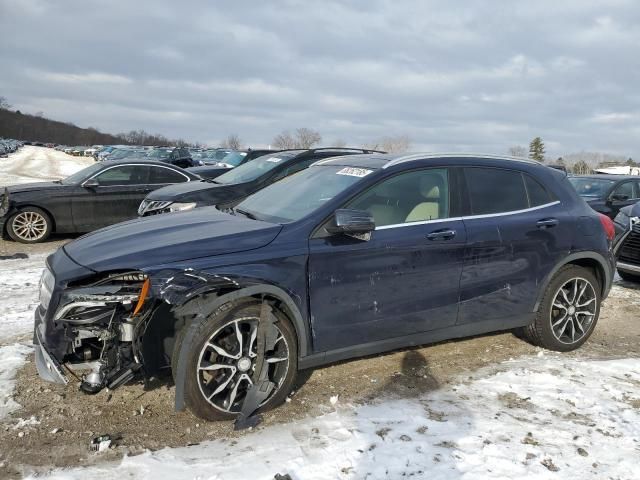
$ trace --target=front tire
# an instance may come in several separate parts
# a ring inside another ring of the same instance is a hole
[[[7,224],[7,232],[11,239],[18,242],[28,244],[39,243],[44,241],[50,236],[52,229],[52,221],[50,216],[44,211],[36,207],[25,207],[11,216]]]
[[[521,330],[522,336],[533,344],[551,350],[565,352],[575,350],[585,343],[595,328],[599,317],[601,298],[601,285],[591,270],[574,265],[567,265],[559,270],[548,285],[533,323]]]
[[[199,323],[195,334],[188,345],[187,368],[185,382],[185,399],[187,407],[198,417],[211,421],[234,419],[239,415],[248,387],[256,381],[259,373],[255,371],[257,352],[257,328],[260,320],[261,304],[257,302],[250,302],[226,304]],[[268,366],[268,377],[276,386],[260,407],[258,411],[265,411],[273,408],[283,402],[295,384],[297,369],[297,340],[295,332],[289,320],[274,308],[273,312],[277,319],[274,325],[278,332],[277,339],[273,349],[265,353],[265,361]],[[184,343],[187,338],[182,337],[180,343]]]

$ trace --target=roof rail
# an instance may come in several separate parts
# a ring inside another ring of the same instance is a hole
[[[431,158],[451,157],[474,158],[472,157],[482,158],[504,160],[516,161],[531,164],[537,164],[544,165],[534,160],[521,157],[516,157],[505,155],[475,153],[463,152],[447,152],[445,153],[419,153],[401,156],[389,162],[382,167],[386,168],[405,162]]]

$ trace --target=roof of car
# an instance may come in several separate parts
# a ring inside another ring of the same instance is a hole
[[[580,178],[597,179],[617,181],[621,180],[634,179],[640,179],[640,176],[636,175],[611,174],[606,174],[601,174],[579,175],[572,175],[572,178]]]
[[[171,164],[171,163],[147,159],[147,157],[142,157],[140,158],[135,158],[112,160],[107,159],[100,163],[110,166],[125,164],[136,164],[155,165],[159,166],[168,167],[182,171],[186,170]]]
[[[472,158],[503,161],[507,163],[515,162],[524,163],[531,165],[543,165],[536,161],[524,158],[486,154],[466,153],[414,153],[410,154],[365,154],[359,155],[339,156],[319,161],[314,165],[324,165],[329,164],[359,167],[378,168],[388,168],[395,165],[415,161],[429,159],[458,158]]]

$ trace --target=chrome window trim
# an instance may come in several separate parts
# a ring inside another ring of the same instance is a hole
[[[86,179],[81,183],[83,183],[98,176],[107,171],[114,168],[132,166],[140,166],[155,167],[167,169],[179,174],[186,178],[188,183],[192,180],[182,172],[168,166],[162,165],[153,164],[145,163],[132,163],[130,164],[123,164],[113,165],[101,170],[92,176]],[[163,184],[143,183],[138,183],[134,184],[128,184],[106,185],[104,186],[112,187],[121,186],[144,185],[161,185]]]
[[[386,163],[382,168],[385,169],[395,165],[407,162],[426,159],[443,158],[473,158],[482,159],[505,160],[515,161],[527,164],[536,164],[537,162],[526,158],[501,155],[484,154],[464,152],[460,153],[452,152],[446,152],[444,153],[420,153],[400,156]]]
[[[562,203],[559,201],[555,201],[546,204],[519,210],[495,213],[490,214],[472,215],[429,220],[388,225],[376,227],[375,230],[381,230],[393,228],[399,228],[411,226],[438,223],[450,221],[467,220],[487,218],[498,217],[530,212],[556,205]]]

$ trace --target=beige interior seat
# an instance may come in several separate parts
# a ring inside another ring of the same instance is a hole
[[[424,201],[416,205],[407,216],[405,222],[413,222],[440,219],[441,192],[443,192],[443,179],[438,175],[425,175],[420,180],[419,188]]]

